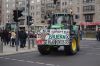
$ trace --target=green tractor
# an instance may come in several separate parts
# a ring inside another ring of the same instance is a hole
[[[66,54],[74,55],[79,51],[80,47],[80,37],[79,32],[80,34],[79,29],[79,27],[74,24],[73,25],[74,21],[73,16],[74,18],[74,16],[70,14],[60,13],[56,13],[58,14],[53,14],[50,22],[48,28],[46,28],[40,31],[37,35],[36,43],[38,47],[38,49],[40,53],[40,54],[45,55],[49,54],[52,50],[59,50],[57,49],[61,46],[65,47],[64,48],[65,55]]]

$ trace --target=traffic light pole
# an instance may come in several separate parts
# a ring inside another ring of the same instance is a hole
[[[3,53],[3,42],[0,36],[0,41],[1,39],[0,44],[0,53]]]
[[[18,51],[18,45],[19,45],[19,41],[18,41],[18,30],[19,30],[19,25],[18,22],[16,22],[16,51]],[[18,5],[18,1],[17,0],[15,0],[15,7],[18,12],[18,8],[17,5]],[[18,18],[18,14],[17,14],[17,18]],[[19,13],[17,12],[17,13]]]
[[[28,25],[28,49],[30,49],[30,38],[29,33],[30,35],[30,28],[29,30],[30,27],[28,23],[27,27]],[[28,17],[30,14],[30,0],[26,0],[28,1]],[[30,19],[29,21],[29,18],[27,20],[29,24]]]

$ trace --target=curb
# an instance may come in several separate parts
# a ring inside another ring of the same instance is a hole
[[[82,40],[96,40],[96,38],[82,38]]]
[[[33,48],[35,49],[30,49],[23,51],[25,50],[20,50],[22,51],[18,50],[20,51],[9,52],[6,52],[0,53],[0,56],[11,55],[24,53],[37,51],[37,48]]]

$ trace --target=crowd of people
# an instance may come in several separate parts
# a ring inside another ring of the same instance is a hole
[[[4,30],[0,30],[0,34],[1,40],[4,44],[5,45],[11,44],[9,45],[13,47],[16,45],[16,32],[14,31],[10,31],[6,29]],[[25,30],[26,29],[20,29],[20,31],[18,31],[18,40],[20,48],[24,48],[26,46],[26,42],[28,35]],[[96,38],[99,42],[100,40],[100,28],[98,28],[98,30],[96,32]],[[81,41],[82,39],[82,32],[80,31]],[[35,37],[36,39],[36,36],[33,36],[33,34],[30,35],[31,38]]]
[[[14,31],[10,31],[6,29],[4,30],[0,30],[0,34],[1,40],[4,44],[5,45],[11,44],[9,45],[13,47],[16,45],[16,32]],[[28,35],[27,34],[25,30],[26,29],[20,29],[20,31],[18,31],[18,41],[20,44],[19,43],[20,47],[20,48],[24,48],[26,45],[26,40]]]

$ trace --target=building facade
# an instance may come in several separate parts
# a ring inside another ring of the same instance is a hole
[[[100,0],[57,0],[56,6],[54,3],[54,0],[30,0],[30,10],[29,8],[30,16],[31,14],[33,20],[31,21],[33,22],[32,26],[34,26],[33,29],[35,30],[39,30],[43,28],[44,27],[48,26],[48,22],[47,22],[46,18],[52,14],[53,13],[59,12],[70,13],[72,12],[73,15],[78,15],[78,19],[75,19],[75,23],[76,21],[78,25],[82,25],[80,26],[85,29],[86,28],[92,29],[96,29],[98,24],[99,26],[100,24]],[[5,25],[5,23],[14,22],[13,19],[13,10],[17,9],[16,8],[15,5],[15,1],[18,1],[18,9],[22,9],[24,10],[23,13],[23,20],[20,21],[20,26],[28,27],[27,26],[27,18],[28,12],[27,1],[29,0],[11,0],[13,1],[9,0],[0,0],[0,23],[1,25]]]
[[[53,0],[40,0],[43,1],[42,4],[44,2],[43,6],[47,6],[41,9],[44,9],[44,12],[43,10],[40,12],[45,13],[44,16],[47,15],[51,15],[49,14],[56,12],[54,13],[58,12],[62,12],[69,13],[72,11],[73,16],[74,15],[78,15],[77,18],[77,20],[75,16],[75,20],[74,18],[75,22],[77,22],[77,25],[81,25],[83,29],[84,28],[85,29],[86,28],[92,30],[98,29],[97,28],[97,26],[100,25],[100,16],[99,18],[100,14],[100,7],[99,9],[100,5],[100,0],[57,0],[56,6],[55,4],[54,6]]]
[[[10,1],[12,0],[2,0],[2,25],[5,25],[5,23],[13,22],[13,11],[15,8],[15,0]]]
[[[80,15],[80,0],[57,0],[56,4],[54,4],[54,0],[41,0],[42,4],[42,11],[41,12],[43,17],[41,18],[46,18],[47,17],[51,15],[53,13],[58,13],[56,12],[61,13],[71,13],[71,11],[73,15]],[[75,19],[75,20],[77,23],[78,25],[80,20],[81,19]],[[45,16],[46,16],[46,17],[45,17]]]
[[[14,22],[13,17],[14,17],[13,14],[13,10],[16,10],[16,6],[18,9],[23,9],[21,8],[25,9],[26,5],[25,7],[26,3],[25,4],[26,0],[11,0],[13,1],[9,0],[2,0],[2,25],[6,26],[5,25],[6,23],[10,23]],[[21,20],[21,22],[19,22],[19,24],[22,28],[23,25],[25,28],[26,24],[25,20]],[[17,6],[16,3],[16,2],[18,2]],[[22,16],[24,17],[26,16]],[[25,19],[26,18],[24,18],[24,19]]]
[[[42,29],[43,26],[45,26],[45,24],[41,22],[41,0],[31,0],[30,5],[30,15],[31,15],[33,20],[31,21],[33,22],[32,26],[32,30],[36,32]]]
[[[13,10],[17,9],[15,8],[17,7],[19,7],[17,8],[22,10],[23,8],[23,15],[20,19],[20,22],[19,23],[20,27],[23,27],[27,28],[27,20],[28,12],[29,10],[29,15],[32,16],[33,21],[32,19],[33,24],[37,29],[41,28],[42,25],[43,27],[44,23],[43,26],[41,23],[41,1],[39,0],[30,0],[30,1],[29,5],[30,3],[30,7],[28,9],[28,2],[29,0],[12,0],[13,1],[9,0],[2,0],[2,19],[1,23],[2,21],[1,25],[6,25],[4,24],[14,22],[13,17],[14,17],[13,14]],[[0,16],[1,14],[1,0],[0,1]],[[16,1],[19,3],[16,5]]]
[[[79,23],[83,26],[81,27],[85,29],[89,30],[87,29],[92,30],[96,30],[98,26],[99,24],[100,26],[100,16],[99,18],[100,14],[100,7],[99,9],[100,5],[100,0],[82,0],[81,3],[81,23]]]
[[[18,3],[18,9],[23,9],[23,17],[21,19],[19,25],[20,23],[20,27],[25,27],[27,31],[28,29],[27,21],[27,17],[28,15],[32,16],[32,21],[30,22],[34,23],[29,27],[33,29],[30,30],[35,31],[36,31],[40,30],[41,26],[43,26],[41,23],[41,1],[39,0],[18,0],[19,5]],[[28,4],[29,1],[29,6]],[[28,13],[28,12],[29,12],[30,13]]]

